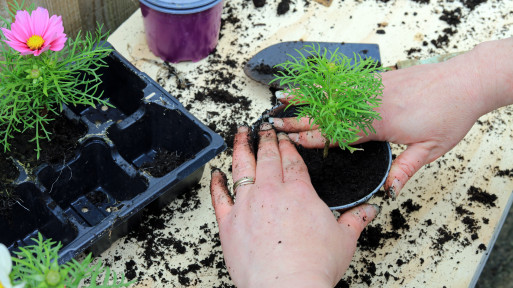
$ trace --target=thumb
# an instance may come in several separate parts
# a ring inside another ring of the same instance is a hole
[[[283,91],[282,90],[276,91],[275,95],[278,101],[285,105],[288,105],[290,100],[294,97],[293,93],[293,89],[292,91],[289,89],[287,89]]]
[[[417,143],[411,145],[394,160],[391,166],[389,174],[385,182],[384,187],[385,189],[393,200],[398,196],[400,191],[411,177],[424,165],[428,163],[428,157],[430,154],[430,149],[422,143]]]
[[[354,239],[355,241],[359,238],[360,234],[367,225],[379,214],[380,210],[379,206],[372,204],[363,204],[349,210],[345,212],[338,218],[338,222],[344,230],[353,232]]]
[[[278,101],[280,101],[282,104],[287,105],[293,100],[295,96],[294,94],[298,93],[300,91],[299,88],[292,88],[294,89],[279,90],[275,92],[275,95]]]

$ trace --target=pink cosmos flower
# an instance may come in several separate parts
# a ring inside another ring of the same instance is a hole
[[[39,7],[30,14],[26,10],[17,11],[15,21],[11,26],[11,30],[4,28],[0,28],[8,40],[4,40],[9,46],[24,55],[32,54],[36,56],[47,50],[60,51],[64,46],[67,39],[62,22],[61,16],[52,15],[50,18],[48,11],[41,7]]]

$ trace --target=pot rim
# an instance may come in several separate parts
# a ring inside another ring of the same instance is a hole
[[[182,0],[165,1],[161,0],[140,0],[140,4],[159,12],[169,14],[190,14],[202,12],[211,8],[223,2],[223,0],[197,0],[193,1],[189,0],[184,1]]]

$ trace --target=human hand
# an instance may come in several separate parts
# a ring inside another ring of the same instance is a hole
[[[238,180],[244,177],[255,178],[255,183],[238,186],[235,191],[236,201],[233,201],[229,193],[225,175],[217,169],[212,171],[211,186],[212,200],[216,215],[225,262],[231,277],[237,287],[333,287],[342,277],[348,267],[356,248],[356,242],[363,228],[375,217],[379,210],[375,205],[365,204],[345,212],[337,220],[326,204],[319,198],[310,181],[307,167],[286,134],[281,133],[277,136],[270,124],[266,123],[261,126],[259,134],[260,138],[256,161],[249,142],[249,127],[240,127],[235,137],[232,168],[233,179]]]
[[[467,133],[480,116],[497,108],[513,102],[511,95],[511,68],[509,56],[513,42],[511,38],[504,40],[487,42],[480,45],[472,51],[442,63],[423,65],[382,73],[384,88],[382,104],[377,110],[381,115],[382,119],[373,123],[376,133],[366,136],[361,133],[362,138],[357,143],[374,140],[407,145],[407,149],[400,154],[394,161],[384,186],[392,198],[396,197],[405,184],[422,166],[435,160],[453,148]],[[298,122],[295,118],[269,119],[277,130],[288,132],[291,140],[308,148],[324,148],[324,140],[316,126],[311,129],[307,119],[302,119]],[[284,96],[280,100],[286,103],[288,95],[278,94]],[[498,55],[495,62],[491,55]]]

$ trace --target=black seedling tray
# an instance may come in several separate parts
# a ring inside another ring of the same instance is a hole
[[[129,232],[133,225],[139,222],[142,210],[150,204],[159,209],[200,181],[206,163],[226,148],[224,140],[192,115],[173,97],[148,76],[138,70],[118,53],[114,51],[107,59],[108,67],[101,70],[103,97],[116,107],[63,107],[66,117],[87,126],[88,133],[78,141],[78,146],[72,158],[61,164],[44,163],[33,169],[28,169],[19,161],[14,161],[20,173],[19,177],[13,184],[19,198],[7,215],[0,215],[0,241],[13,251],[22,246],[33,244],[32,240],[39,232],[46,238],[61,242],[63,246],[60,252],[60,262],[66,262],[87,249],[96,254],[105,250],[117,239]],[[150,166],[158,150],[187,156],[189,160],[162,176],[152,176],[143,167]]]

